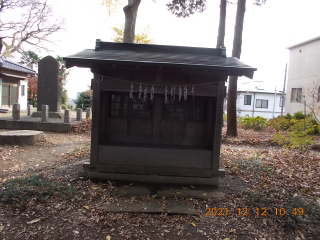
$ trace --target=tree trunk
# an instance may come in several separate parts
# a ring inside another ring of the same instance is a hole
[[[229,76],[228,100],[227,103],[227,135],[232,137],[236,137],[237,135],[237,118],[236,107],[237,85],[237,81],[238,77],[236,76]],[[233,46],[232,57],[236,57],[240,59],[241,52],[242,38],[243,27],[245,11],[246,0],[238,0],[237,7],[237,11],[235,27],[234,36]]]
[[[141,2],[141,0],[128,0],[128,5],[123,8],[125,15],[125,25],[123,38],[123,42],[126,43],[134,43],[135,33],[135,27],[137,16],[138,9]]]
[[[224,46],[225,31],[226,17],[226,12],[227,0],[221,0],[220,3],[220,12],[219,27],[218,32],[217,43],[216,48],[221,48],[219,47]]]

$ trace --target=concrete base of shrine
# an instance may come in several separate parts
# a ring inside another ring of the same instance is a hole
[[[155,174],[136,174],[132,173],[128,174],[128,173],[105,172],[101,172],[96,169],[91,168],[90,163],[86,161],[83,165],[83,169],[88,172],[88,177],[93,178],[101,179],[105,179],[117,181],[122,181],[150,183],[172,184],[205,185],[214,186],[218,186],[220,177],[224,177],[225,173],[223,169],[219,170],[219,176],[209,177],[203,177],[181,176],[166,176]]]
[[[12,117],[5,117],[0,119],[0,129],[22,130],[34,130],[38,131],[55,132],[70,132],[73,124],[78,122],[75,118],[71,119],[71,123],[64,123],[63,119],[52,118],[48,118],[48,122],[41,122],[40,118],[31,117],[27,116],[29,117],[21,117],[20,120],[13,120]]]
[[[48,112],[48,117],[51,118],[58,119],[62,119],[64,118],[64,114],[60,112]],[[31,116],[32,117],[37,118],[41,118],[41,111],[36,111],[38,112],[33,112]]]

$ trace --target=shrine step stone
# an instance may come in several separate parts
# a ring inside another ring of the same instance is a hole
[[[22,146],[29,145],[34,145],[41,142],[46,141],[45,137],[42,131],[24,130],[16,130],[12,131],[8,131],[2,132],[0,134],[0,145],[18,145]]]
[[[172,199],[160,200],[156,200],[152,201],[150,200],[146,200],[132,201],[132,199],[125,198],[113,203],[104,205],[103,207],[106,212],[114,212],[119,213],[117,212],[138,213],[157,213],[159,214],[164,213],[184,215],[197,215],[194,205],[193,201],[177,201]]]

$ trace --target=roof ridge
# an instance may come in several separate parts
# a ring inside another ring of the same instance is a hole
[[[25,68],[32,71],[36,71],[34,70],[33,69],[21,64],[15,62],[2,57],[3,60],[11,63],[12,64]]]
[[[2,65],[0,66],[3,68],[10,69],[18,71],[23,72],[34,74],[36,74],[36,71],[31,68],[30,68],[26,66],[15,62],[11,60],[7,59],[3,57],[1,57],[3,61]]]

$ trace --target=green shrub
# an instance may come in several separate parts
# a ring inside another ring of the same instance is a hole
[[[313,144],[312,137],[313,136],[308,136],[307,132],[303,131],[292,131],[294,132],[289,132],[286,134],[280,133],[282,134],[276,133],[275,132],[274,136],[271,141],[276,143],[282,146],[283,149],[296,149],[302,151],[308,150],[307,149],[307,147]]]
[[[226,126],[227,122],[227,115],[225,114],[223,114],[223,126]]]
[[[294,117],[289,113],[287,113],[284,117],[289,120],[290,120]]]
[[[68,108],[66,104],[61,104],[61,108],[64,110]]]
[[[305,117],[305,115],[301,112],[303,111],[297,111],[299,112],[295,112],[293,118],[297,119],[298,120],[304,119]]]
[[[247,116],[239,118],[239,122],[240,126],[244,128],[255,129],[261,129],[267,126],[267,119],[259,116],[255,117],[252,117]]]
[[[295,119],[291,119],[290,121],[290,125],[291,125],[288,129],[288,131],[294,131],[298,132],[305,131],[307,134],[312,135],[318,133],[318,125],[317,121],[312,118],[307,118],[305,119],[301,119],[299,120]],[[306,127],[304,130],[304,125],[306,122]]]
[[[270,119],[268,122],[268,126],[276,130],[287,130],[291,125],[290,126],[290,122],[289,118],[285,117],[279,116],[278,117]]]
[[[73,110],[73,105],[68,105],[68,109]]]

